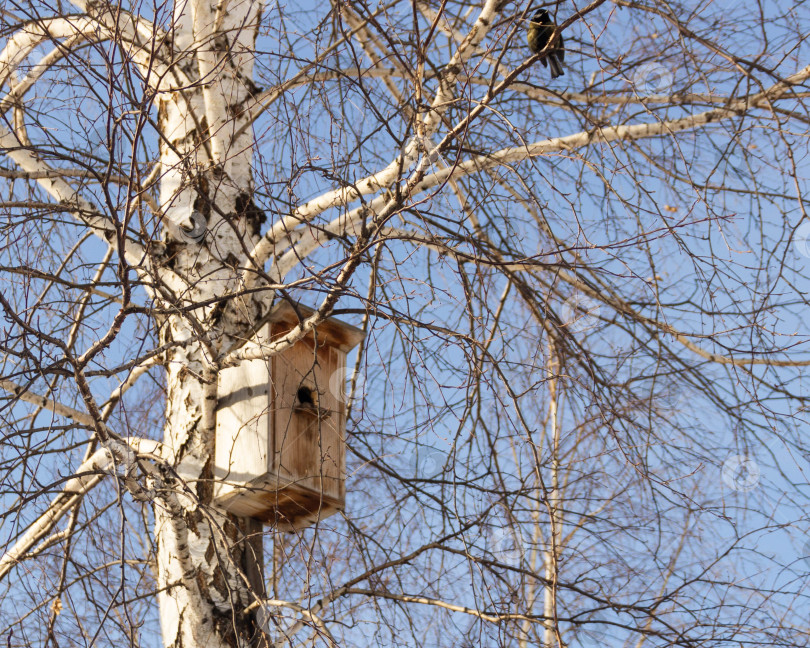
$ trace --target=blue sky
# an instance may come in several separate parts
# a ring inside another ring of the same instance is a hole
[[[731,549],[710,571],[716,579],[730,573],[772,618],[791,605],[803,610],[808,566],[806,413],[799,408],[808,383],[803,368],[758,368],[749,372],[711,364],[681,348],[683,363],[657,358],[658,344],[679,347],[669,336],[654,337],[602,305],[596,323],[574,335],[606,375],[628,385],[617,404],[583,372],[571,371],[561,420],[564,448],[571,453],[571,520],[589,513],[594,500],[630,490],[637,496],[587,525],[570,552],[571,572],[586,578],[585,566],[595,555],[593,579],[614,575],[611,560],[626,559],[628,568],[663,568],[679,546],[681,525],[690,525],[690,540],[678,558],[673,580],[684,583],[707,567],[707,559]],[[803,218],[795,193],[805,190],[806,136],[799,122],[776,132],[760,114],[698,131],[631,143],[596,144],[527,161],[503,174],[524,200],[520,203],[483,174],[468,180],[469,193],[487,197],[477,207],[485,231],[515,258],[558,259],[525,205],[541,214],[592,270],[591,278],[606,280],[641,313],[661,319],[713,353],[790,346],[777,357],[807,359],[807,258],[804,248],[790,240]],[[483,555],[492,550],[493,530],[508,517],[490,490],[493,454],[501,460],[507,490],[519,488],[532,466],[531,444],[547,432],[540,423],[547,405],[544,333],[524,308],[509,308],[490,348],[504,374],[487,365],[482,391],[471,392],[464,369],[473,364],[473,347],[453,335],[402,330],[383,319],[373,322],[361,393],[352,424],[348,510],[351,521],[379,531],[380,545],[348,546],[343,564],[333,566],[327,552],[343,538],[356,539],[338,519],[329,521],[311,553],[321,561],[314,589],[360,571],[363,559],[380,561],[465,524],[471,515],[492,514],[457,543]],[[257,121],[256,200],[272,219],[341,182],[352,182],[390,162],[410,133],[406,121],[378,82],[363,88],[325,84],[292,92]],[[650,87],[638,74],[658,73],[656,91],[722,95],[737,89],[738,68],[691,40],[683,50],[679,36],[663,22],[606,4],[567,33],[566,75],[550,84],[541,65],[527,70],[525,81],[549,89],[642,96]],[[489,311],[507,285],[502,273],[468,273],[476,299],[469,307],[458,263],[416,246],[394,240],[383,247],[378,298],[385,308],[442,327],[486,336],[494,318]],[[708,109],[700,103],[659,109],[653,102],[571,112],[510,93],[469,132],[468,146],[487,151],[591,128],[600,115],[608,124],[656,122]],[[790,74],[803,66],[807,47],[791,30],[803,24],[796,3],[768,2],[766,30],[758,32],[750,5],[710,2],[683,20],[706,35],[714,21],[726,52]],[[327,44],[326,6],[267,7],[268,30],[258,39],[257,84],[266,87],[293,76],[301,63],[286,56],[288,46],[303,60]],[[74,102],[85,91],[44,84],[39,134],[71,148],[87,144],[86,160],[107,155],[105,110],[125,100]],[[7,247],[0,255],[4,263],[50,267],[78,232],[63,224],[34,230],[28,248]],[[474,233],[447,190],[401,216],[409,225],[442,235]],[[160,435],[160,405],[150,406],[157,390],[150,380],[130,394],[118,423],[133,433]],[[490,575],[468,574],[466,561],[446,558],[447,591],[471,605],[488,605]],[[294,294],[311,304],[323,296],[313,273],[345,257],[344,249],[330,241],[297,276],[313,280]],[[105,358],[111,365],[128,357],[136,342],[154,343],[143,322],[132,319]],[[418,470],[417,449],[445,469],[441,483],[400,484],[391,473]],[[409,645],[407,637],[366,634],[366,624],[345,632],[354,645]],[[360,271],[340,308],[363,310],[369,272]],[[558,314],[575,291],[550,281],[542,304]],[[402,577],[403,590],[430,590],[420,577],[433,565],[420,563]],[[755,462],[758,480],[721,469],[738,455]],[[456,119],[484,89],[466,85],[450,118]],[[655,486],[645,488],[623,453],[643,460]],[[503,61],[514,66],[526,58],[519,33]],[[506,43],[507,26],[497,26],[486,43],[496,52]],[[88,331],[103,327],[112,310],[104,308],[86,319]],[[61,454],[40,464],[51,475],[68,471]],[[426,624],[427,645],[442,645],[443,627]],[[709,587],[699,591],[707,612],[723,595]],[[123,526],[133,510],[113,508],[106,520]],[[789,151],[798,170],[796,181],[780,172]],[[1,605],[10,610],[24,598],[14,586]],[[90,241],[82,248],[87,259],[98,259],[102,246]],[[658,411],[633,406],[634,399],[652,395]],[[384,20],[403,21],[410,15],[401,7],[387,13]],[[111,379],[93,383],[100,397],[115,385]],[[147,134],[141,155],[148,159],[157,139]],[[468,151],[446,150],[445,162],[466,158]],[[154,639],[155,617],[149,612],[144,638]],[[465,408],[476,397],[483,425]],[[527,498],[512,501],[525,523]],[[574,646],[605,645],[584,635]],[[1,529],[5,538],[20,530],[9,521]],[[71,271],[87,278],[94,271],[78,264]],[[371,624],[379,619],[369,607],[360,613]],[[287,41],[275,38],[283,15]],[[746,193],[753,184],[775,195]],[[619,515],[630,525],[613,533]],[[295,595],[302,582],[293,579],[288,594]],[[658,511],[665,523],[658,530],[652,511]],[[95,502],[110,501],[108,485]],[[50,438],[45,429],[25,441]],[[446,235],[460,250],[473,247]],[[127,160],[127,148],[118,147],[114,155]],[[688,383],[675,371],[692,369]],[[452,502],[450,516],[436,502]],[[764,85],[773,81],[766,73],[756,73]],[[593,34],[598,34],[599,58],[594,53]],[[346,56],[327,65],[348,66]],[[368,460],[391,469],[378,472]],[[414,616],[429,624],[423,609]],[[358,312],[343,317],[357,324]],[[608,643],[621,646],[619,633]]]

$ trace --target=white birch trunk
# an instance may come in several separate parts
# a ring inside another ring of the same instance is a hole
[[[164,442],[174,453],[175,467],[185,493],[180,499],[182,511],[173,510],[161,500],[156,505],[157,572],[163,644],[168,648],[243,646],[256,641],[253,623],[242,612],[255,597],[245,576],[244,523],[211,508],[216,396],[216,369],[219,353],[245,332],[262,311],[262,305],[245,298],[219,304],[212,300],[238,288],[237,269],[257,240],[258,214],[252,207],[252,129],[237,135],[248,117],[242,110],[252,93],[252,54],[260,9],[259,3],[243,2],[210,6],[205,0],[180,3],[175,11],[175,61],[196,86],[160,95],[159,127],[165,139],[161,142],[161,208],[166,223],[165,265],[188,281],[182,299],[185,305],[203,302],[208,305],[160,321],[161,342],[191,341],[170,353],[167,374],[167,412]]]

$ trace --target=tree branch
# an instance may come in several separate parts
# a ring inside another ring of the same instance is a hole
[[[13,567],[25,558],[28,551],[48,534],[65,514],[69,512],[78,501],[104,478],[115,462],[111,449],[105,447],[98,450],[78,468],[74,476],[68,480],[62,491],[51,503],[45,513],[41,515],[0,559],[0,582]],[[160,455],[162,444],[156,441],[131,437],[126,439],[127,447],[140,455]]]

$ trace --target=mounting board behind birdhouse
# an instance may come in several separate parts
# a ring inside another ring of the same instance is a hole
[[[345,355],[363,339],[358,329],[334,319],[328,319],[293,345],[267,359],[249,360],[220,372],[218,391],[215,463],[215,501],[234,514],[256,518],[276,525],[283,530],[301,529],[343,509],[345,501]],[[286,335],[314,311],[302,306],[293,307],[286,302],[273,309],[250,344],[266,345]]]

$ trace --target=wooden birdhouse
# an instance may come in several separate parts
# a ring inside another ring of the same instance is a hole
[[[361,330],[334,319],[329,319],[291,347],[267,359],[241,361],[240,365],[222,370],[219,375],[214,479],[214,495],[216,503],[235,514],[258,519],[288,531],[299,530],[343,509],[345,501],[345,355],[362,340]],[[265,344],[279,339],[298,325],[299,316],[288,302],[277,305],[259,328],[253,344]],[[314,311],[302,306],[296,306],[301,318],[308,318]]]

